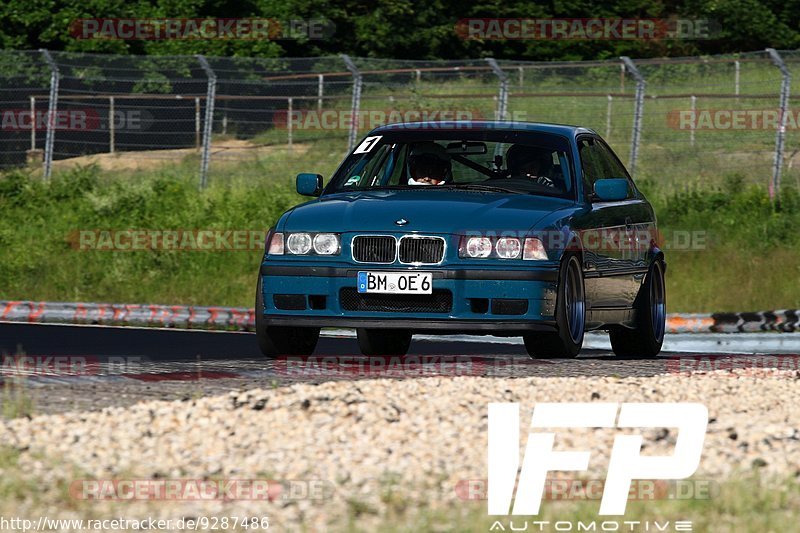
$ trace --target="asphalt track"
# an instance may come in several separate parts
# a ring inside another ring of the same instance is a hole
[[[253,333],[147,328],[14,323],[0,323],[0,353],[3,357],[2,381],[16,385],[23,383],[38,412],[51,413],[122,406],[149,399],[188,401],[202,396],[256,388],[286,386],[294,383],[375,378],[408,379],[433,376],[479,375],[488,377],[563,376],[638,377],[736,367],[765,366],[799,371],[800,333],[728,334],[676,334],[667,336],[663,353],[653,360],[619,359],[610,350],[606,334],[588,334],[580,357],[573,360],[530,360],[518,338],[455,336],[434,337],[416,336],[406,359],[361,358],[352,330],[333,330],[324,332],[313,358],[268,360],[259,354]]]

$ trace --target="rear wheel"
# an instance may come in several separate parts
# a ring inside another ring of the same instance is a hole
[[[644,283],[635,302],[636,324],[634,329],[630,329],[619,327],[609,331],[610,340],[614,353],[618,356],[637,358],[649,358],[654,357],[660,352],[663,342],[665,330],[666,310],[666,297],[664,271],[664,265],[662,261],[656,260],[651,265]]]
[[[319,338],[320,328],[304,327],[283,327],[267,326],[263,317],[264,307],[262,285],[262,280],[260,276],[257,288],[255,307],[255,325],[257,341],[262,354],[270,358],[274,358],[280,355],[291,355],[295,356],[310,355],[314,352]]]
[[[358,342],[361,353],[368,356],[375,355],[405,355],[408,351],[412,338],[412,334],[410,330],[398,329],[373,329],[357,328],[357,335]]]
[[[557,332],[535,333],[525,334],[523,338],[527,352],[532,358],[573,358],[578,355],[582,345],[585,327],[585,297],[582,270],[579,256],[571,254],[564,259],[559,274],[558,292],[556,302],[556,312]]]

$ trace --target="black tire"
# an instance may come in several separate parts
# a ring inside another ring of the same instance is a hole
[[[527,352],[531,357],[540,359],[573,358],[577,356],[582,346],[585,327],[585,294],[582,268],[579,255],[569,254],[564,257],[559,273],[558,288],[556,303],[556,314],[557,332],[534,333],[524,334],[523,339]]]
[[[262,354],[269,358],[274,358],[282,355],[297,356],[305,356],[313,354],[319,339],[320,328],[304,327],[284,327],[266,326],[263,315],[264,308],[261,277],[259,277],[255,302],[255,326],[258,345]]]
[[[373,329],[357,328],[357,337],[360,350],[363,355],[371,356],[376,355],[385,355],[398,356],[407,354],[411,343],[412,335],[411,330],[401,329]]]
[[[631,329],[620,327],[611,329],[609,333],[612,349],[617,356],[640,359],[655,357],[661,350],[664,338],[666,314],[666,294],[664,278],[664,263],[660,260],[656,260],[650,265],[645,282],[640,290],[635,303],[635,327]]]

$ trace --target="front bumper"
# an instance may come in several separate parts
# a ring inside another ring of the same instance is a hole
[[[264,303],[263,316],[266,324],[273,326],[349,327],[380,328],[407,328],[418,332],[449,333],[463,332],[502,335],[531,331],[553,331],[555,327],[554,311],[558,268],[501,269],[422,267],[394,267],[361,265],[289,264],[270,261],[262,264],[261,271]],[[448,310],[432,312],[404,308],[373,310],[348,310],[339,297],[343,290],[351,292],[356,288],[358,271],[377,271],[418,271],[433,272],[433,291],[449,292],[452,298]],[[303,302],[304,309],[288,309],[281,305],[288,295],[295,295],[295,302]],[[493,303],[515,301],[516,308],[510,314],[508,308]]]

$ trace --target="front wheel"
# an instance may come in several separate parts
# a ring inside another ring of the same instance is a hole
[[[635,302],[635,325],[634,329],[618,327],[609,331],[612,349],[617,356],[636,358],[649,358],[654,357],[660,352],[664,339],[666,315],[666,297],[664,271],[664,265],[662,261],[656,259],[651,265],[644,283]]]
[[[399,356],[407,353],[411,343],[412,335],[411,330],[397,329],[373,329],[357,328],[357,335],[358,342],[361,353],[366,356],[381,355]]]
[[[259,277],[255,302],[255,326],[258,345],[262,354],[269,358],[274,358],[280,355],[301,356],[311,355],[315,350],[320,334],[320,328],[306,327],[282,327],[266,326],[263,315],[264,311],[262,284],[262,279]]]
[[[558,331],[554,332],[525,334],[523,338],[526,349],[529,355],[534,358],[573,358],[577,356],[582,346],[585,327],[585,296],[582,270],[579,255],[568,255],[563,262],[559,274],[558,292],[556,302],[556,320]]]

